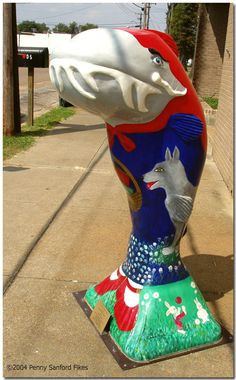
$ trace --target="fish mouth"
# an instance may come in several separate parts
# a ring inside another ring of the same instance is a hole
[[[154,181],[146,183],[146,186],[148,190],[153,190],[154,185],[160,181],[157,180],[155,181]]]
[[[49,70],[50,78],[52,82],[61,94],[65,89],[63,75],[66,75],[70,84],[79,94],[88,99],[95,100],[99,93],[99,89],[94,76],[98,74],[104,74],[116,80],[119,84],[124,102],[128,108],[138,111],[142,113],[146,113],[149,111],[146,106],[146,100],[148,95],[157,95],[162,93],[161,90],[130,75],[116,69],[111,68],[90,63],[73,59],[63,58],[55,58],[51,61]]]
[[[168,80],[166,80],[163,78],[161,76],[158,72],[154,72],[152,75],[152,81],[156,84],[164,88],[169,95],[173,97],[183,96],[186,95],[187,91],[187,88],[186,88],[177,80],[173,74],[169,71],[169,76]]]

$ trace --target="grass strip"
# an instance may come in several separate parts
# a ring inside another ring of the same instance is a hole
[[[21,134],[14,136],[3,136],[3,160],[8,159],[20,152],[29,149],[36,141],[38,139],[36,138],[46,134],[48,130],[52,129],[56,124],[75,114],[76,110],[72,107],[56,107],[48,112],[36,118],[35,118],[33,127],[26,124],[21,126]]]
[[[205,97],[203,98],[204,100],[211,108],[216,109],[218,108],[218,99],[213,97]]]

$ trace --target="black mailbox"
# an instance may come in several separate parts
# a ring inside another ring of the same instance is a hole
[[[49,67],[49,55],[48,48],[32,47],[18,47],[18,66],[20,67],[45,68]]]

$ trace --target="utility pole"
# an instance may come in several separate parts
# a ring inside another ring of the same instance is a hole
[[[144,11],[143,24],[143,28],[145,29],[149,29],[150,13],[151,4],[149,3],[144,3]]]
[[[16,3],[3,3],[3,128],[4,134],[9,136],[21,133],[21,120],[20,115],[19,92],[19,84],[17,60],[17,41],[16,18]]]
[[[139,16],[139,20],[140,24],[139,23],[139,28],[142,29],[142,11]]]

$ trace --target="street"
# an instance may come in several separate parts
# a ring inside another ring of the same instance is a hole
[[[56,91],[51,83],[49,75],[49,68],[35,68],[34,71],[34,117],[40,116],[42,114],[48,111],[54,107],[58,106],[58,95]],[[20,67],[19,70],[19,77],[20,99],[20,110],[22,118],[22,122],[27,121],[28,95],[28,69]]]

